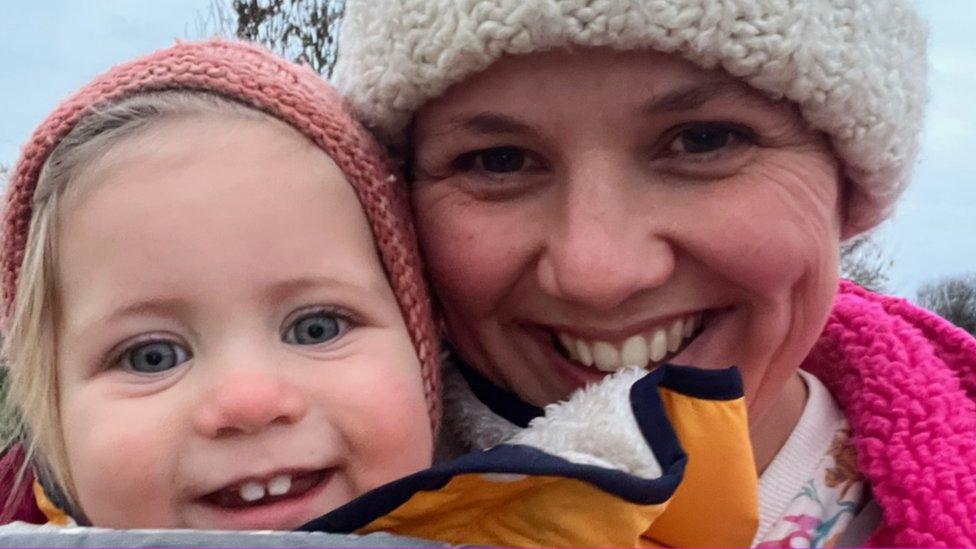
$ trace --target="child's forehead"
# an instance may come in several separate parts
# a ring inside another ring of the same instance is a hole
[[[288,127],[263,124],[210,125],[196,120],[173,125],[132,145],[76,182],[87,191],[66,203],[61,220],[61,270],[64,276],[114,280],[120,285],[208,287],[232,277],[235,283],[271,284],[284,279],[331,277],[369,288],[388,287],[366,217],[356,195],[337,165],[324,153]],[[161,274],[149,266],[163,267]]]
[[[191,168],[202,174],[208,172],[225,173],[234,168],[254,167],[273,159],[274,165],[262,167],[285,172],[298,166],[325,161],[337,177],[329,179],[345,179],[336,165],[325,152],[288,124],[263,113],[253,111],[248,117],[229,113],[199,113],[175,116],[154,121],[122,137],[97,146],[89,152],[90,158],[75,174],[67,188],[66,197],[75,200],[85,197],[106,180],[118,181],[120,172],[138,171],[142,177],[156,175],[161,181],[159,192],[166,192],[162,181],[174,172],[184,172]],[[244,148],[248,154],[236,154]]]

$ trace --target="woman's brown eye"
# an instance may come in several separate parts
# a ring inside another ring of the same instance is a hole
[[[671,153],[693,155],[710,153],[735,144],[740,140],[747,139],[744,131],[725,126],[706,125],[690,127],[682,130],[670,145]]]
[[[497,147],[472,152],[464,155],[457,160],[456,167],[468,170],[474,170],[495,173],[508,173],[520,171],[526,166],[526,155],[521,149],[514,147]]]
[[[694,129],[683,132],[681,136],[682,144],[684,151],[691,154],[697,154],[709,152],[716,150],[727,145],[732,138],[731,132],[726,130],[706,129]]]

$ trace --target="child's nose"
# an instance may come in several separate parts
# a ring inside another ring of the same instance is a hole
[[[298,387],[273,371],[239,371],[218,381],[199,409],[195,421],[197,430],[206,437],[220,438],[246,434],[254,434],[273,426],[284,426],[296,423],[302,419],[307,411],[307,402],[304,392]]]

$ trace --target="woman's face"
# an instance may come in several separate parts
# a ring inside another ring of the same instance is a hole
[[[822,329],[836,289],[840,218],[840,169],[823,135],[809,129],[790,103],[772,101],[722,73],[701,70],[673,55],[593,49],[507,57],[453,88],[418,112],[412,132],[414,175],[413,201],[421,240],[452,341],[471,364],[489,378],[538,406],[555,401],[609,372],[632,364],[650,368],[663,361],[708,368],[741,367],[753,420],[772,409]]]

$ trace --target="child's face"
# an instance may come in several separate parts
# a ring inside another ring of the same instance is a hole
[[[117,527],[177,527],[231,529],[292,529],[374,487],[429,465],[432,444],[419,364],[356,195],[332,159],[283,123],[212,117],[170,122],[118,146],[72,186],[59,219],[57,248],[59,406],[69,469],[80,505],[94,525]]]

